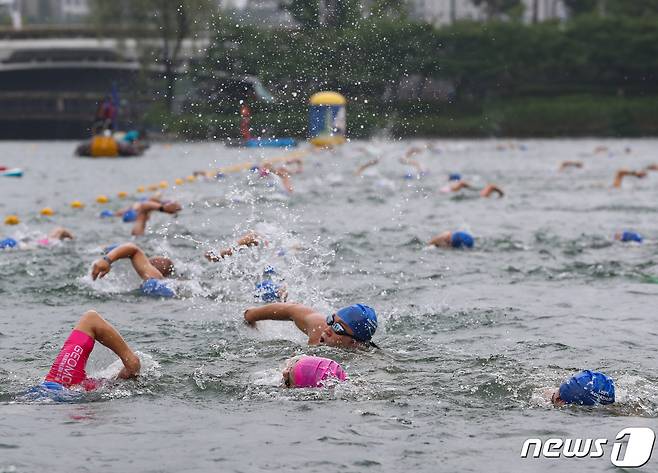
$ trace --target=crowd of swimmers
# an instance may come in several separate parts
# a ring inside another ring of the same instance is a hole
[[[378,327],[378,319],[375,310],[366,304],[356,303],[337,309],[327,316],[317,309],[302,304],[287,302],[287,286],[276,278],[277,271],[269,265],[256,285],[257,298],[266,304],[246,309],[243,314],[244,322],[254,329],[261,320],[291,321],[307,338],[308,345],[322,345],[351,350],[380,348],[372,341]],[[56,392],[76,387],[86,390],[95,390],[102,384],[102,380],[88,378],[85,367],[96,340],[117,354],[123,366],[117,377],[124,380],[140,374],[140,360],[115,328],[96,312],[91,310],[84,313],[70,334],[42,384],[33,389],[50,392]],[[159,297],[175,297],[176,292],[166,281],[176,276],[175,262],[164,256],[148,257],[140,247],[133,242],[105,247],[100,258],[92,263],[91,280],[105,277],[119,260],[129,260],[135,272],[142,281],[140,288],[142,294]],[[582,405],[609,404],[615,402],[615,382],[603,373],[586,370],[573,375],[548,395],[554,406],[569,404]],[[337,362],[328,358],[304,355],[292,358],[287,361],[281,374],[282,386],[305,388],[326,386],[345,381],[349,375]],[[165,201],[154,195],[115,212],[105,211],[100,215],[105,218],[117,217],[133,225],[131,232],[133,236],[143,235],[152,212],[175,214],[183,208],[177,201]],[[208,261],[217,263],[241,250],[267,244],[267,239],[251,230],[238,239],[234,245],[221,249],[207,251],[204,255]],[[303,172],[302,160],[294,159],[281,166],[266,164],[251,169],[262,177],[277,176],[289,192],[293,190],[291,176]],[[502,197],[506,194],[498,185],[491,183],[479,189],[464,180],[461,175],[455,173],[448,176],[448,184],[440,190],[446,192],[477,191],[481,198]],[[444,248],[466,249],[474,247],[474,237],[465,231],[443,231],[429,240],[428,245]],[[36,239],[36,245],[48,245],[61,240],[75,238],[69,230],[57,227],[49,235]],[[426,172],[417,160],[411,158],[420,152],[420,148],[411,148],[400,161],[403,165],[411,166],[419,176]],[[613,186],[619,188],[625,176],[645,177],[648,170],[658,170],[658,166],[650,166],[640,171],[620,170],[615,177]],[[634,232],[626,231],[615,234],[615,239],[625,242],[642,242],[642,236]],[[380,163],[377,157],[356,168],[355,175],[360,176],[368,169]],[[560,171],[570,168],[583,168],[581,161],[565,161],[560,166]],[[15,239],[0,240],[0,249],[20,245]],[[199,171],[199,175],[210,177],[207,172]]]

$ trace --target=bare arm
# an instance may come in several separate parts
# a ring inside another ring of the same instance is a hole
[[[156,210],[167,213],[173,214],[181,210],[181,206],[176,202],[168,202],[162,203],[156,200],[149,200],[138,205],[137,210],[138,214],[132,230],[132,236],[139,236],[144,234],[146,225],[150,217],[150,213]]]
[[[129,258],[137,274],[144,280],[152,278],[157,279],[162,279],[163,277],[159,270],[152,265],[142,250],[136,245],[132,243],[127,243],[117,247],[108,253],[104,259],[100,259],[94,262],[92,269],[92,279],[95,280],[99,277],[102,278],[111,271],[111,264],[118,260]]]
[[[79,321],[75,328],[87,334],[114,352],[120,358],[124,365],[118,376],[119,378],[126,379],[136,376],[140,370],[140,363],[139,359],[129,347],[125,341],[116,329],[94,310],[90,310],[85,313]]]
[[[252,231],[248,232],[237,240],[237,248],[242,247],[246,247],[257,246],[264,241],[262,237],[256,233]],[[213,249],[205,253],[205,257],[212,262],[218,262],[226,256],[230,256],[234,253],[234,248],[230,247],[220,251],[218,255]]]
[[[489,184],[481,191],[480,195],[485,198],[486,198],[490,197],[492,193],[497,193],[499,197],[503,197],[504,196],[504,192],[497,186],[493,184]]]
[[[452,233],[449,231],[444,231],[431,239],[428,243],[428,245],[433,245],[439,247],[447,247],[451,245],[451,241]]]
[[[258,321],[265,320],[290,320],[294,322],[298,328],[310,336],[319,328],[326,324],[324,316],[311,308],[297,303],[274,303],[259,307],[248,308],[244,313],[245,322],[254,327]]]
[[[359,176],[368,168],[376,165],[379,163],[379,159],[373,159],[361,166],[355,171],[355,175]]]
[[[61,227],[57,227],[50,232],[49,237],[53,239],[61,240],[68,239],[74,239],[74,235],[68,229]]]

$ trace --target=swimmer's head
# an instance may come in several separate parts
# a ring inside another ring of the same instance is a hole
[[[161,273],[164,278],[170,277],[174,272],[175,269],[173,261],[168,258],[164,257],[154,257],[149,259],[150,263]]]
[[[361,304],[356,304],[340,309],[334,314],[327,317],[327,328],[321,333],[320,342],[330,346],[337,346],[348,347],[360,344],[371,345],[375,345],[370,341],[378,326],[377,316],[374,310],[368,306]]]
[[[105,209],[100,213],[100,217],[102,218],[106,218],[113,217],[114,215],[114,214],[111,210]]]
[[[0,249],[12,248],[16,247],[18,243],[15,239],[11,238],[6,238],[2,240],[0,240]]]
[[[347,374],[339,364],[333,360],[327,358],[311,356],[300,356],[288,360],[286,367],[282,373],[285,386],[302,388],[309,387],[323,387],[327,380],[332,380],[345,381],[347,378]]]
[[[610,404],[615,402],[615,388],[614,381],[608,376],[602,373],[586,370],[577,374],[561,384],[558,391],[553,396],[552,401],[555,405],[570,404],[583,405]]]
[[[450,173],[449,176],[448,180],[451,181],[458,181],[462,179],[462,178],[461,174],[457,173]]]
[[[474,239],[468,232],[459,231],[452,233],[451,238],[451,246],[454,248],[463,248],[461,247],[472,248],[474,245]]]
[[[615,239],[619,241],[626,242],[635,242],[642,243],[643,237],[638,233],[630,231],[626,231],[619,233],[615,234]]]
[[[125,212],[124,212],[122,217],[123,221],[123,222],[128,223],[136,221],[138,214],[136,210],[134,209],[130,209]]]

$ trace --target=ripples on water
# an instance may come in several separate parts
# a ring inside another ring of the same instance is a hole
[[[91,203],[100,189],[109,194],[214,166],[258,158],[245,152],[205,144],[156,146],[141,160],[93,162],[69,157],[71,144],[39,144],[22,158],[23,144],[4,144],[4,158],[27,169],[22,181],[3,181],[2,215],[15,211],[24,217],[21,226],[3,229],[24,242],[24,248],[0,253],[0,353],[5,362],[0,369],[0,396],[5,410],[22,409],[7,422],[50,455],[60,455],[32,426],[45,415],[37,406],[53,402],[23,395],[44,376],[72,325],[86,309],[94,307],[117,326],[132,347],[140,351],[146,374],[133,382],[109,382],[95,393],[76,393],[70,404],[115,405],[143,420],[132,427],[136,435],[154,441],[170,422],[186,432],[189,417],[201,431],[215,430],[199,412],[219,409],[228,432],[239,433],[240,442],[216,435],[239,451],[266,442],[309,442],[347,449],[366,446],[377,454],[359,453],[352,461],[340,460],[324,449],[313,450],[317,463],[291,463],[305,472],[347,464],[358,470],[383,465],[432,471],[440,442],[460,449],[466,439],[481,438],[485,451],[466,459],[451,454],[439,455],[452,469],[479,468],[487,461],[498,468],[517,460],[522,438],[552,431],[553,423],[576,418],[581,425],[628,426],[633,418],[658,418],[655,310],[658,293],[658,265],[656,261],[658,172],[617,192],[608,187],[616,168],[651,164],[655,141],[633,141],[631,155],[586,156],[584,170],[557,174],[558,163],[594,149],[595,142],[527,142],[524,146],[498,150],[498,142],[440,143],[416,157],[430,173],[418,179],[404,179],[408,170],[396,160],[413,144],[402,142],[348,145],[332,153],[315,153],[308,158],[303,175],[293,177],[295,192],[290,197],[247,172],[167,190],[165,196],[179,199],[185,207],[175,220],[155,213],[146,236],[137,241],[149,255],[165,254],[177,261],[179,300],[148,300],[135,291],[140,283],[127,262],[117,263],[106,279],[92,283],[87,272],[106,244],[129,241],[129,225],[95,218],[101,207]],[[305,338],[288,323],[265,322],[256,332],[242,325],[242,312],[255,302],[252,289],[266,265],[273,265],[288,285],[289,300],[300,301],[326,312],[355,301],[375,306],[381,323],[375,338],[383,350],[355,353],[305,345]],[[600,369],[616,378],[619,403],[609,407],[551,409],[542,393],[583,368]],[[351,377],[348,383],[321,390],[287,390],[280,387],[280,369],[287,358],[304,353],[331,357],[342,363]],[[508,192],[504,199],[485,200],[470,194],[451,196],[438,191],[452,171],[479,185],[494,181]],[[216,264],[205,262],[204,251],[229,245],[250,228],[267,237],[268,245],[243,251]],[[476,249],[469,251],[427,249],[424,242],[439,231],[463,229],[476,235]],[[92,376],[111,377],[121,365],[98,343],[87,370]],[[70,227],[77,240],[43,248],[29,243],[56,225]],[[648,239],[643,245],[615,243],[611,235],[626,228],[641,232]],[[352,172],[369,158],[361,146],[382,158],[382,163],[358,178]],[[58,214],[47,221],[33,216],[44,205],[57,206]],[[29,465],[26,442],[13,450],[16,464]],[[500,440],[490,428],[506,424],[513,441]],[[89,203],[82,213],[64,207],[76,197]],[[267,465],[272,453],[253,456],[252,465]],[[113,435],[112,443],[133,451],[128,439]],[[217,443],[197,438],[199,452],[214,448]],[[87,426],[89,435],[105,435],[100,427]],[[52,426],[57,435],[68,436],[68,427]],[[623,150],[627,143],[609,142],[609,148]],[[560,429],[580,435],[577,428],[563,424]],[[332,423],[317,425],[324,416],[334,417]]]

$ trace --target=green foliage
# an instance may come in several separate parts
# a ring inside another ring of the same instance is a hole
[[[605,6],[606,10],[609,14],[614,15],[633,17],[654,17],[658,16],[658,0],[607,0]]]

